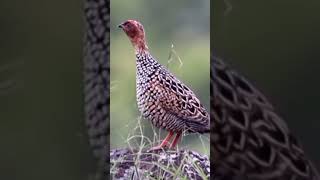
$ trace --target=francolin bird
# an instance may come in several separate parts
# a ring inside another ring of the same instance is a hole
[[[119,25],[127,35],[131,42],[135,50],[136,58],[136,97],[139,111],[141,112],[143,117],[151,121],[154,126],[167,130],[169,133],[159,146],[151,148],[151,150],[155,150],[163,148],[167,146],[174,133],[177,133],[170,147],[174,149],[178,142],[180,137],[183,132],[192,133],[205,133],[210,131],[210,121],[209,114],[189,87],[188,87],[179,80],[162,65],[150,54],[146,41],[144,29],[141,23],[135,20],[127,20]]]

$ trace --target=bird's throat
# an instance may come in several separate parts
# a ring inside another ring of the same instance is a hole
[[[147,52],[148,52],[148,45],[147,47],[146,42],[144,38],[142,37],[138,37],[140,38],[132,38],[131,41],[135,49],[136,53],[137,54],[141,54]]]

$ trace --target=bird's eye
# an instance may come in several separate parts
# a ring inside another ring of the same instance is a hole
[[[127,27],[129,28],[133,28],[133,25],[130,23],[128,23]]]
[[[126,27],[131,27],[131,23],[127,22],[126,21],[123,25]]]

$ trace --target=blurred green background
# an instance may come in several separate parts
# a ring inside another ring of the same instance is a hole
[[[277,112],[281,115],[288,124],[290,128],[302,143],[306,152],[320,170],[320,145],[319,141],[320,133],[319,105],[320,99],[320,22],[320,1],[316,0],[308,0],[304,1],[292,0],[264,0],[260,1],[246,0],[239,1],[235,0],[227,0],[232,6],[232,10],[225,14],[226,4],[222,1],[212,1],[211,18],[211,28],[212,48],[215,49],[215,55],[222,57],[231,65],[244,75],[265,94],[275,107]]]
[[[60,0],[54,1],[42,0],[20,1],[0,1],[0,115],[0,180],[88,180],[88,176],[95,172],[95,165],[89,148],[84,119],[82,72],[84,19],[83,18],[83,1],[73,0],[66,1]]]
[[[139,0],[135,1],[115,0],[111,0],[111,58],[111,98],[110,102],[111,122],[111,137],[110,135],[111,148],[126,147],[128,146],[127,138],[135,134],[134,128],[137,127],[139,115],[136,103],[135,84],[136,68],[134,50],[126,35],[122,30],[118,28],[118,24],[128,19],[135,19],[139,21],[145,26],[146,37],[151,54],[163,65],[167,65],[167,63],[172,43],[183,63],[180,69],[177,57],[173,56],[173,61],[168,67],[173,73],[193,90],[208,111],[209,109],[209,103],[210,91],[209,93],[210,73],[209,67],[210,59],[210,0],[197,1],[189,0],[180,0],[176,1],[166,0]],[[202,145],[199,135],[189,135],[184,137],[180,147],[188,148],[204,153],[209,153],[209,135],[201,136],[205,145]],[[151,124],[148,120],[142,119],[142,124],[144,128],[143,134],[152,140],[154,136],[153,132],[151,128]],[[166,135],[167,131],[161,131],[162,139]],[[138,147],[133,139],[130,145]]]

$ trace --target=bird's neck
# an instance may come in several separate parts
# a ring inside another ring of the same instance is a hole
[[[134,46],[136,54],[141,54],[150,52],[148,50],[148,49],[147,45],[143,43],[139,44],[138,44]]]
[[[152,57],[152,55],[147,51],[137,51],[136,54],[136,62],[138,67],[138,65],[141,66],[153,66],[159,63]]]
[[[139,53],[136,53],[136,59],[137,75],[140,76],[144,76],[152,74],[161,66],[157,61],[158,60],[154,59],[148,51],[143,51]]]
[[[148,48],[144,35],[139,35],[141,36],[136,36],[130,39],[132,44],[134,47],[136,54],[147,53],[148,53]]]

